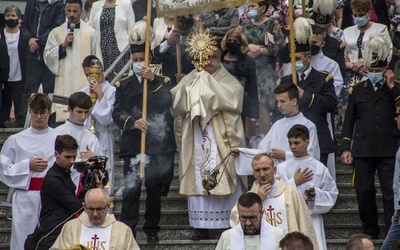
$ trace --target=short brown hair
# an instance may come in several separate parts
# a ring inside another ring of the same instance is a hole
[[[69,108],[72,110],[77,107],[83,109],[88,109],[92,108],[92,103],[89,95],[83,92],[75,92],[69,97],[68,104]]]
[[[30,110],[44,111],[48,111],[51,109],[52,103],[50,99],[46,94],[40,93],[35,93],[29,100],[28,106]]]
[[[267,157],[272,163],[272,167],[274,167],[274,162],[272,158],[269,154],[265,153],[258,153],[260,154],[256,154],[253,158],[251,164],[253,167],[253,162],[256,161],[260,160],[263,157]]]
[[[361,12],[366,14],[367,13],[370,11],[370,1],[368,0],[352,0],[350,4],[351,9],[353,10],[357,10]]]

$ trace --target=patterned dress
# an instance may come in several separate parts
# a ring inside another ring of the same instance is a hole
[[[242,26],[243,33],[250,44],[261,45],[265,45],[265,35],[267,32],[273,35],[275,44],[269,43],[266,47],[272,55],[260,55],[254,58],[256,63],[258,92],[260,101],[266,104],[268,111],[272,111],[274,106],[275,100],[273,90],[276,86],[277,76],[275,65],[276,65],[276,55],[283,43],[284,37],[279,24],[275,19],[269,18],[267,21],[258,26],[253,24],[250,19],[243,21]]]
[[[100,17],[100,32],[101,30],[100,39],[101,52],[102,54],[104,67],[105,71],[114,61],[121,53],[118,48],[114,30],[115,14],[115,7],[104,7],[102,13]],[[129,53],[127,53],[123,58],[117,65],[113,72],[108,75],[107,80],[111,81],[118,72],[122,69],[125,64],[129,61],[130,57]]]

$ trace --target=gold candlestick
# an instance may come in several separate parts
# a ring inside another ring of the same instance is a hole
[[[96,79],[97,83],[100,84],[100,80],[101,74],[100,76],[101,68],[100,62],[98,59],[94,59],[91,61],[90,74],[90,78],[92,78]],[[92,106],[93,108],[98,98],[96,93],[91,89],[90,90],[90,97],[93,105]],[[95,133],[95,119],[93,115],[92,114],[91,124],[90,129],[89,127],[90,132]]]

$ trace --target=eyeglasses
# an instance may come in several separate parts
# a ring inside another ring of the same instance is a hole
[[[239,216],[239,220],[243,222],[247,222],[245,221],[249,220],[252,222],[255,222],[257,220],[261,213],[256,216]]]
[[[395,118],[398,118],[400,115],[400,113],[395,113]]]
[[[108,203],[105,207],[101,208],[91,208],[85,207],[87,212],[94,213],[96,211],[99,213],[103,212],[109,205]]]

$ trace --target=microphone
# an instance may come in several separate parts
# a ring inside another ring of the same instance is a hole
[[[69,27],[70,25],[70,32],[72,32],[73,34],[76,24],[74,23],[70,23]],[[72,42],[71,43],[70,41],[69,46],[72,46]]]

